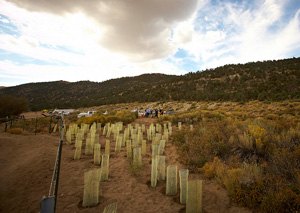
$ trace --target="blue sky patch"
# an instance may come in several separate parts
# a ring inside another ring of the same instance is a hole
[[[188,56],[187,50],[186,52],[184,49],[179,48],[175,54],[175,56],[174,54],[175,58],[184,58]]]
[[[83,55],[84,53],[82,51],[73,49],[73,48],[67,46],[57,45],[39,44],[41,45],[40,46],[45,48],[50,49],[62,51],[70,53],[78,54]]]
[[[199,65],[200,65],[199,63],[194,61],[190,59],[186,59],[184,60],[183,60],[181,65],[180,67],[186,71],[189,72],[194,72],[199,70]]]
[[[9,18],[1,14],[0,15],[0,34],[7,34],[15,36],[17,36],[17,37],[21,35],[21,34],[16,25],[13,24]]]

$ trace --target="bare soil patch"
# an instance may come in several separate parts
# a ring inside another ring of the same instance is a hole
[[[95,167],[92,156],[88,156],[82,155],[82,159],[75,161],[73,159],[75,149],[73,145],[68,145],[64,144],[63,148],[59,190],[57,212],[102,212],[106,205],[116,201],[118,202],[118,212],[185,212],[185,206],[179,203],[179,194],[176,196],[165,196],[165,182],[159,182],[155,189],[151,188],[150,184],[151,170],[151,159],[150,144],[148,141],[148,153],[143,159],[143,167],[139,170],[133,170],[126,156],[126,152],[124,148],[121,153],[116,154],[112,151],[110,159],[110,173],[109,180],[100,184],[101,192],[100,204],[95,207],[89,208],[81,208],[83,193],[83,175],[85,171]],[[58,135],[39,134],[37,135],[14,135],[6,133],[0,133],[0,166],[1,170],[0,183],[0,212],[39,212],[39,203],[43,195],[47,195],[49,190],[58,143]],[[232,206],[225,190],[213,182],[205,181],[203,197],[204,212],[249,212],[248,210]],[[179,169],[185,166],[178,164],[178,157],[175,146],[168,143],[166,147],[166,165],[177,164]],[[105,138],[101,135],[100,140],[103,152]],[[197,174],[191,174],[189,178],[202,178]],[[143,122],[148,119],[140,119],[136,122]],[[114,150],[114,143],[112,143],[111,150]]]

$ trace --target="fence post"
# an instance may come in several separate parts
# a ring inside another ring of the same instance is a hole
[[[50,117],[49,128],[49,134],[51,134],[52,124],[52,116]]]
[[[37,132],[37,116],[35,119],[35,136]]]

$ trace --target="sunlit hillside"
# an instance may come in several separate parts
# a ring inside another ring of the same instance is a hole
[[[108,104],[135,102],[168,101],[241,101],[260,100],[267,101],[292,100],[300,98],[300,58],[293,58],[284,60],[246,63],[248,64],[228,65],[213,69],[191,73],[181,76],[157,74],[147,74],[139,76],[114,79],[99,83],[87,81],[82,81],[73,83],[62,81],[39,83],[33,83],[0,89],[0,94],[6,94],[24,97],[28,99],[31,110],[54,108],[73,108],[93,106]]]

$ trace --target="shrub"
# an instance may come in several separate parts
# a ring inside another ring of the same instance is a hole
[[[204,173],[204,175],[208,178],[219,177],[223,177],[223,175],[225,172],[225,166],[218,157],[215,157],[213,161],[212,162],[208,162],[204,165],[202,169]]]
[[[232,201],[236,202],[244,206],[251,208],[255,211],[270,212],[296,212],[300,210],[300,126],[295,119],[288,117],[279,117],[274,120],[260,118],[240,120],[233,118],[228,118],[220,120],[212,120],[205,117],[199,125],[195,125],[194,131],[191,132],[184,129],[179,132],[175,131],[172,137],[173,142],[177,147],[183,163],[185,163],[190,170],[198,171],[202,171],[206,178],[214,178],[225,187]]]
[[[26,120],[21,119],[13,121],[13,123],[12,127],[14,128],[18,128],[23,129],[27,132],[32,132],[30,133],[39,132],[48,132],[49,130],[50,118],[48,117],[39,117],[41,118],[37,118],[37,121],[35,118],[31,119],[24,119]]]
[[[281,188],[274,190],[268,190],[264,195],[264,196],[261,201],[260,208],[262,212],[271,212],[269,213],[276,212],[298,212],[300,208],[300,199],[299,192],[297,193],[288,187],[278,183],[278,180],[272,180],[275,185],[279,184]]]
[[[78,125],[79,124],[82,123],[91,124],[95,122],[104,124],[109,122],[111,123],[118,122],[122,122],[125,124],[131,123],[132,122],[137,118],[135,114],[136,113],[134,113],[127,111],[118,111],[107,115],[101,115],[97,114],[93,116],[89,117],[84,117],[77,120]]]
[[[22,134],[23,133],[23,129],[19,128],[11,128],[7,130],[8,133],[13,134]]]
[[[28,108],[28,104],[26,99],[21,97],[16,97],[7,95],[4,95],[0,96],[0,118],[2,118],[8,116],[13,116],[18,115],[27,110]]]
[[[224,159],[229,155],[232,148],[228,142],[230,137],[230,131],[232,131],[230,127],[226,128],[223,127],[227,125],[225,121],[218,121],[220,122],[206,123],[196,127],[195,131],[189,132],[182,131],[180,132],[175,132],[173,136],[173,142],[178,146],[180,153],[182,157],[182,161],[189,165],[189,169],[193,170],[201,167],[208,161],[210,161],[216,156],[222,159]]]
[[[215,177],[219,183],[223,185],[226,189],[229,195],[235,202],[242,203],[246,206],[251,207],[255,207],[259,206],[259,201],[262,196],[264,184],[262,182],[262,169],[258,165],[254,164],[249,164],[243,163],[240,167],[234,168],[230,168],[227,166],[217,158],[214,158],[213,162],[209,162],[204,165],[203,170],[205,176],[210,178]]]

